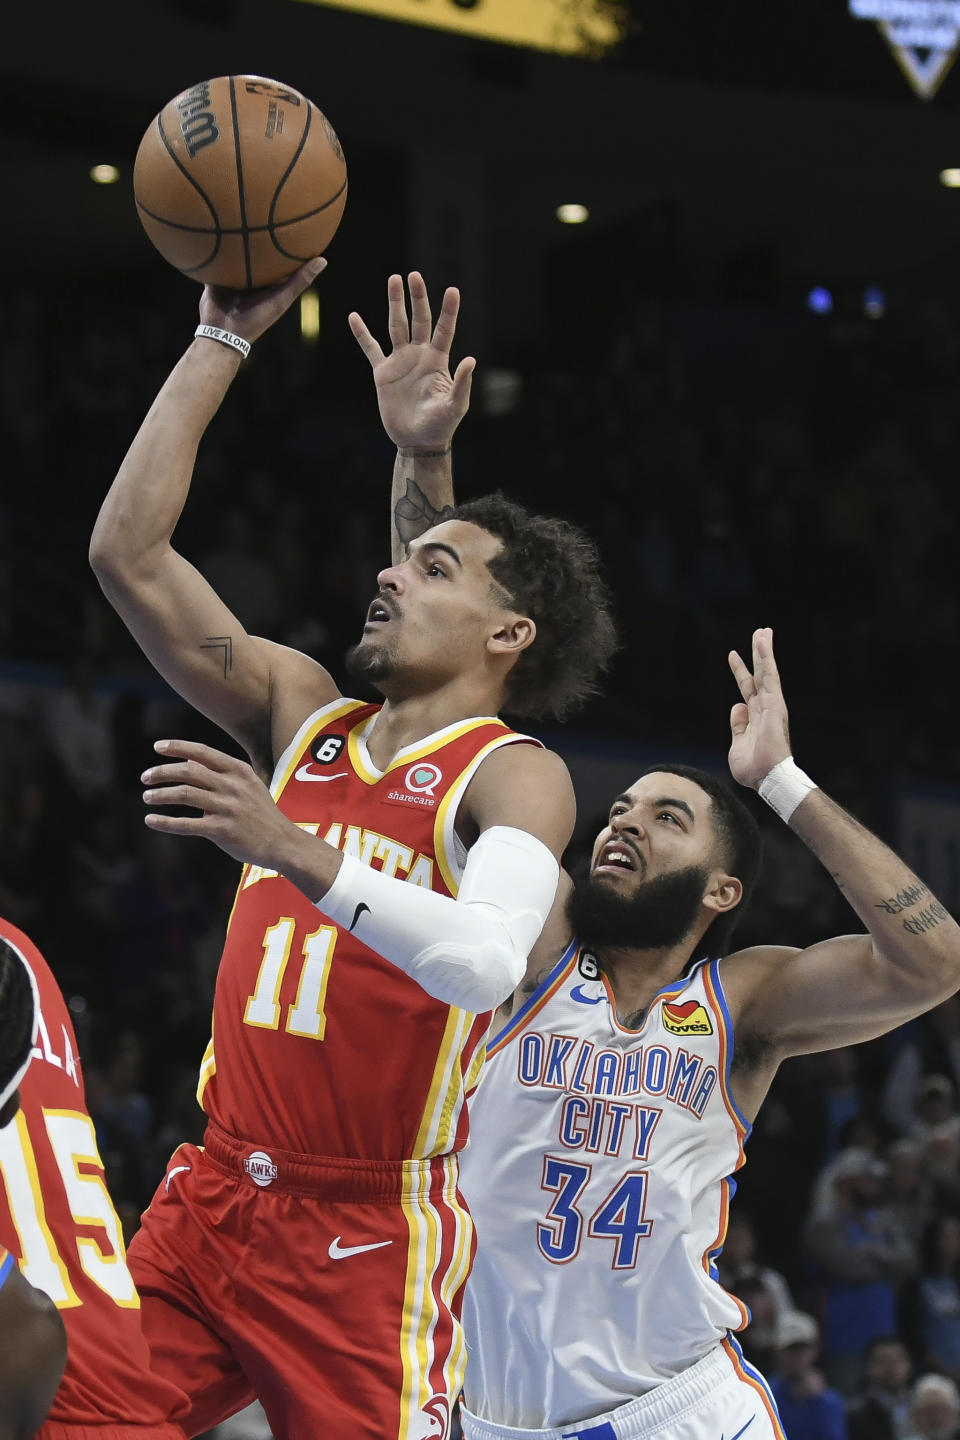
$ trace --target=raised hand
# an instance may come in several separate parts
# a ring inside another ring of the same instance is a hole
[[[194,816],[175,816],[149,811],[144,820],[150,828],[164,833],[207,838],[235,859],[274,868],[290,843],[290,829],[297,830],[276,806],[268,790],[249,764],[206,745],[182,740],[158,741],[154,748],[171,763],[153,766],[142,773],[141,780],[148,786],[143,795],[144,803],[151,806],[188,806],[201,812]]]
[[[728,661],[743,700],[732,707],[730,718],[732,738],[728,758],[731,774],[739,783],[755,789],[774,766],[791,754],[787,709],[773,652],[772,630],[768,628],[754,631],[752,645],[752,672],[736,651],[729,652]]]
[[[420,272],[409,273],[410,316],[408,320],[403,278],[396,273],[388,279],[388,330],[392,349],[387,356],[358,313],[352,311],[347,320],[373,371],[381,418],[388,436],[398,448],[424,451],[445,450],[468,408],[475,360],[472,356],[462,359],[451,377],[450,356],[460,304],[459,291],[451,286],[445,291],[439,316],[434,329],[426,285]]]
[[[327,262],[323,257],[315,257],[301,266],[279,285],[248,291],[233,291],[207,285],[203,291],[200,303],[200,318],[202,322],[231,332],[252,343],[256,340],[285,312],[326,266]]]

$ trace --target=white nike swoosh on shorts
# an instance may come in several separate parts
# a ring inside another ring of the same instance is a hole
[[[334,774],[318,774],[312,773],[308,764],[304,764],[295,773],[295,779],[303,781],[327,782],[346,777],[349,772],[338,772]]]
[[[385,1247],[393,1244],[391,1240],[349,1247],[341,1246],[341,1237],[337,1236],[331,1243],[328,1250],[329,1257],[336,1260]]]
[[[177,1174],[183,1172],[190,1172],[191,1166],[181,1165],[170,1170],[166,1177],[165,1192],[168,1192],[171,1179]]]

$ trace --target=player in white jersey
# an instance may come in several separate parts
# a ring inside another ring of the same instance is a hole
[[[727,954],[731,923],[757,872],[759,842],[744,806],[722,782],[680,766],[649,770],[614,801],[584,880],[559,899],[528,966],[528,979],[495,1024],[485,1073],[473,1102],[473,1137],[462,1166],[462,1186],[477,1225],[478,1252],[463,1311],[468,1350],[463,1429],[467,1440],[783,1440],[776,1406],[762,1376],[745,1361],[733,1334],[749,1318],[742,1304],[720,1287],[716,1269],[744,1141],[781,1060],[869,1040],[936,1005],[960,988],[960,927],[901,860],[818,789],[794,764],[770,630],[754,632],[752,671],[733,651],[729,659],[743,699],[732,710],[731,774],[766,800],[826,866],[869,931],[797,949],[769,945]]]

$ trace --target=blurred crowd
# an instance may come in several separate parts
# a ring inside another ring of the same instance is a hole
[[[953,566],[960,355],[949,321],[932,308],[882,323],[809,320],[751,344],[748,321],[731,311],[701,315],[698,329],[664,304],[641,300],[587,351],[527,354],[477,380],[473,411],[456,443],[458,485],[464,498],[493,488],[586,525],[604,548],[624,642],[606,692],[578,722],[583,735],[721,752],[731,694],[726,651],[747,646],[754,624],[773,624],[798,754],[806,769],[881,834],[886,821],[881,788],[898,776],[960,783],[960,744],[944,670],[960,621]],[[164,732],[229,745],[158,682],[100,596],[85,559],[96,510],[143,413],[192,328],[187,302],[118,307],[26,291],[0,305],[0,431],[6,484],[0,499],[0,911],[42,946],[69,997],[85,1060],[87,1094],[117,1205],[131,1234],[174,1145],[203,1135],[194,1090],[237,867],[212,846],[146,832],[137,780]],[[722,1279],[752,1310],[743,1350],[774,1382],[790,1439],[948,1440],[960,1431],[960,1000],[956,1000],[873,1044],[793,1061],[783,1067],[752,1135],[723,1258]],[[387,556],[390,449],[380,431],[365,362],[342,342],[303,345],[291,317],[262,341],[207,438],[177,541],[251,630],[305,649],[338,672]],[[828,878],[782,825],[764,818],[767,851],[760,893],[738,939],[800,945],[859,926]],[[788,383],[771,359],[780,344],[794,344]],[[70,346],[49,343],[68,306]],[[731,365],[711,366],[727,333]],[[255,1418],[229,1433],[256,1436]]]

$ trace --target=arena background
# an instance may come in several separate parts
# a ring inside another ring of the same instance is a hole
[[[294,0],[39,1],[18,11],[0,50],[0,427],[0,909],[41,943],[69,994],[82,1037],[90,1098],[114,1190],[131,1231],[172,1144],[202,1128],[192,1095],[235,868],[212,848],[143,831],[137,777],[160,732],[218,739],[153,676],[104,602],[86,565],[86,544],[100,500],[151,397],[192,333],[199,290],[161,262],[138,226],[131,195],[132,157],[150,118],[180,89],[215,74],[255,71],[298,86],[328,113],[348,154],[350,199],[320,287],[321,336],[304,340],[294,311],[259,345],[209,434],[178,540],[253,629],[304,647],[338,670],[386,553],[390,448],[380,432],[367,367],[345,325],[354,307],[382,334],[386,274],[421,267],[436,298],[449,282],[464,290],[457,352],[479,355],[473,409],[456,440],[458,493],[466,497],[495,487],[584,524],[604,547],[625,641],[604,693],[566,730],[544,736],[568,757],[581,798],[580,851],[612,794],[658,756],[723,768],[732,691],[725,655],[759,624],[773,624],[798,760],[836,797],[902,851],[954,911],[960,906],[960,753],[953,703],[958,605],[955,571],[960,195],[939,177],[960,162],[958,74],[926,102],[914,93],[876,27],[823,0],[785,11],[751,0],[734,8],[634,0],[625,41],[601,60],[563,57]],[[845,1282],[808,1240],[823,1171],[852,1143],[886,1163],[883,1203],[911,1238],[913,1261],[892,1279],[894,1320],[918,1367],[960,1376],[960,1297],[947,1354],[935,1351],[924,1328],[922,1232],[960,1207],[960,1009],[955,1003],[874,1045],[785,1065],[755,1130],[735,1209],[756,1228],[762,1260],[785,1274],[797,1304],[830,1326],[831,1295]],[[763,885],[740,938],[800,945],[859,925],[824,874],[782,826],[761,814],[768,846]],[[864,1334],[835,1337],[821,1358],[832,1381],[854,1395]],[[558,205],[587,205],[586,224],[560,225]],[[951,1091],[932,1109],[929,1074],[946,1074]],[[93,184],[94,164],[117,166],[116,184]],[[451,22],[484,6],[448,0]]]

